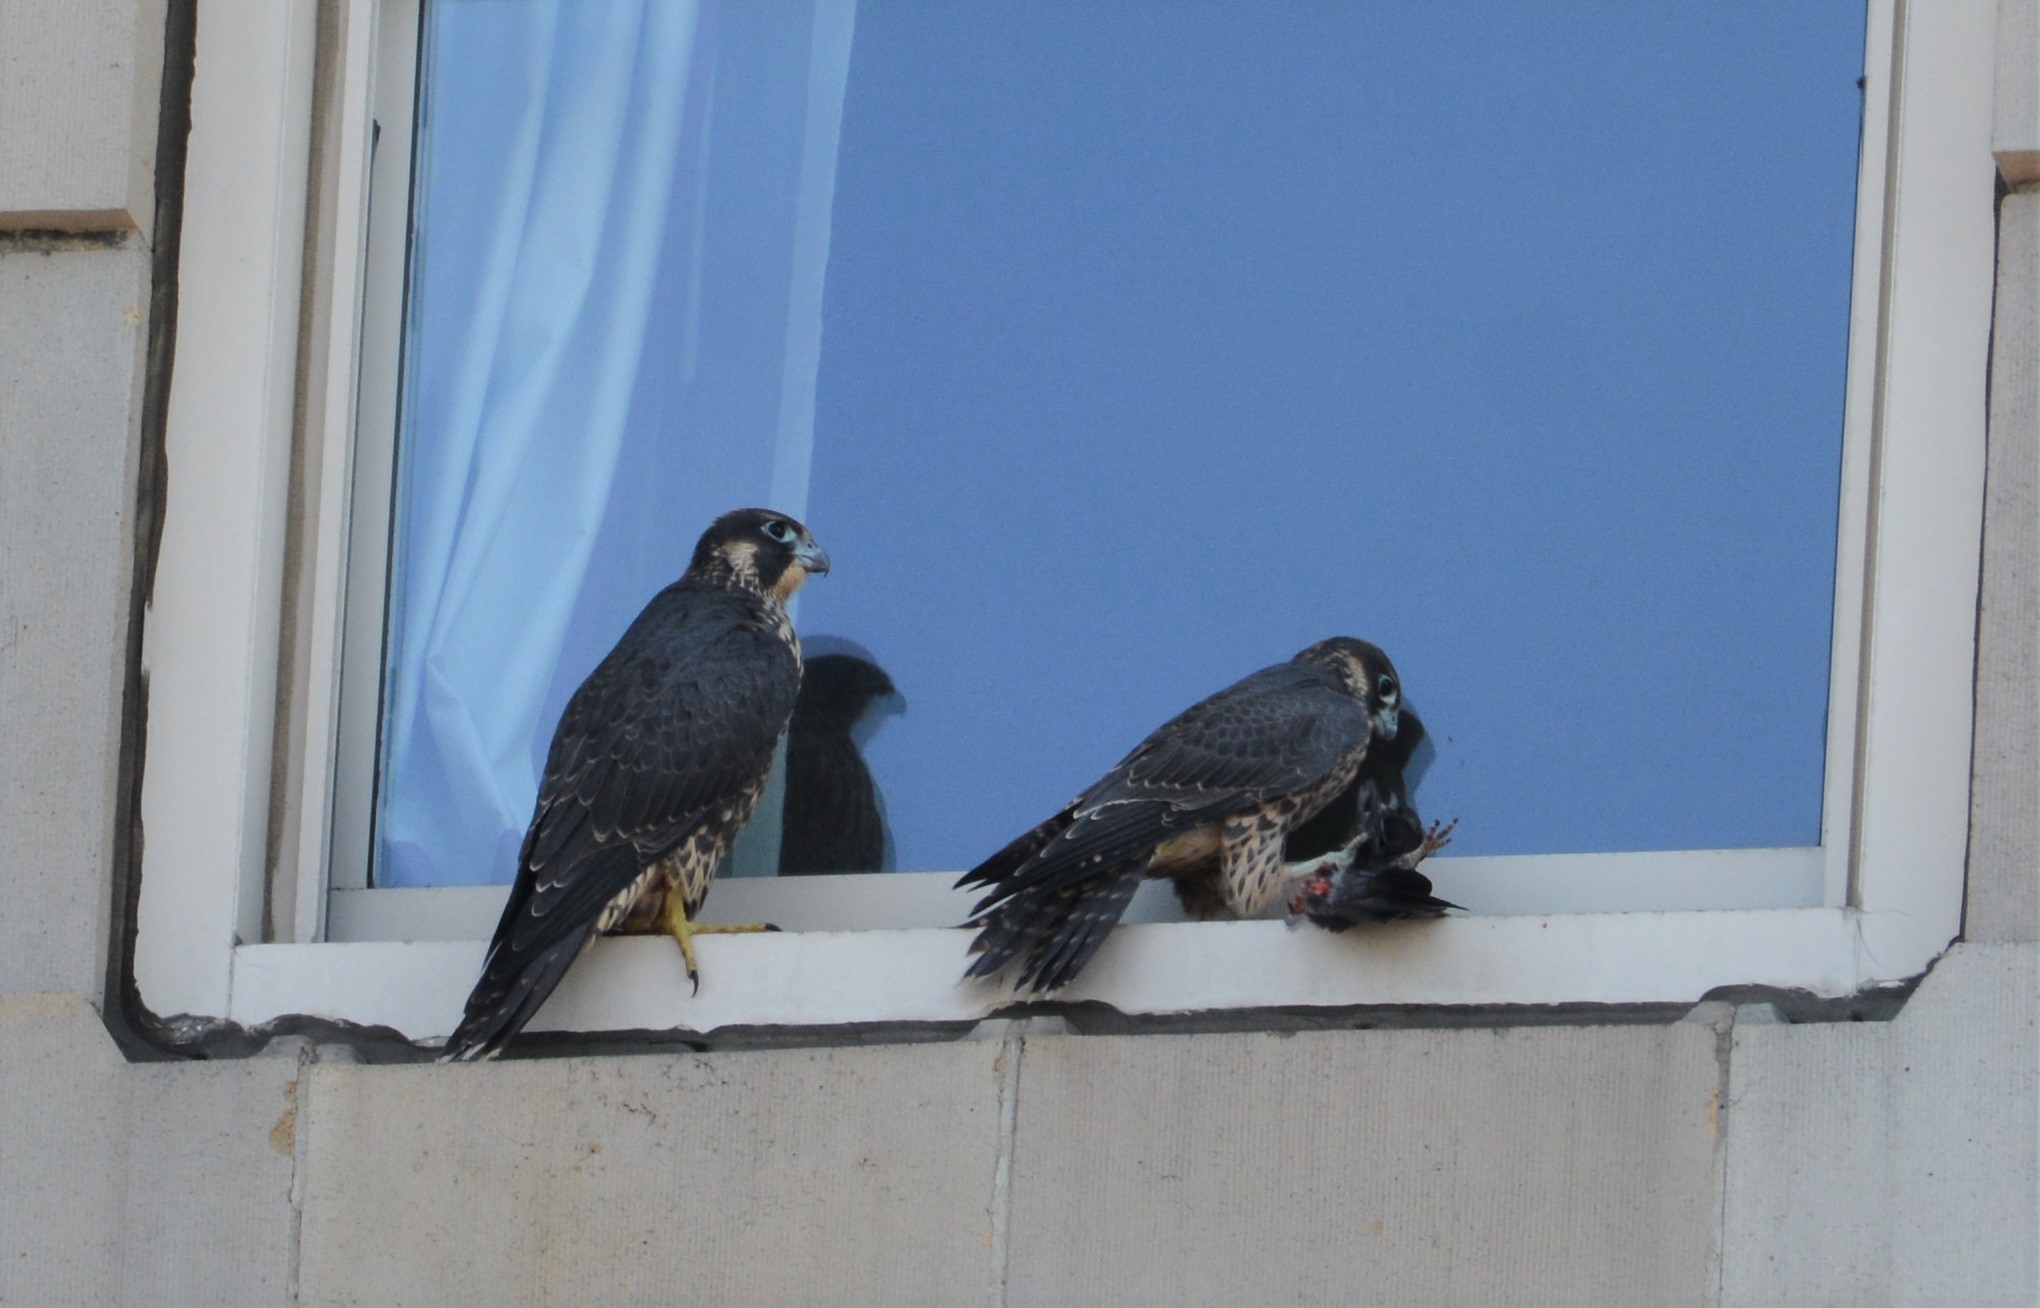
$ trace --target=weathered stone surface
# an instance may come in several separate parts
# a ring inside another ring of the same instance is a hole
[[[2040,1299],[2037,1142],[2040,1138],[2040,1033],[2040,945],[1967,946],[1946,955],[1895,1022],[1806,1026],[1737,1026],[1734,1035],[1724,1211],[1723,1308],[1882,1308],[1887,1305],[2028,1308]]]
[[[300,1286],[303,1305],[589,1304],[965,1304],[990,1302],[1002,1046],[970,1043],[515,1062],[451,1067],[315,1066],[310,1084]]]
[[[1720,1080],[1715,1030],[1688,1022],[1670,1026],[1028,1040],[1022,1068],[1013,1173],[1008,1301],[1015,1305],[1228,1303],[1702,1305],[1712,1298],[1712,1240],[1718,1208],[1715,1150]]]
[[[2014,185],[2040,181],[2040,0],[1998,0],[1997,52],[1994,105],[1993,148],[2001,170]]]
[[[2040,190],[2006,196],[2000,210],[1999,274],[1992,363],[1992,388],[1980,613],[1969,867],[1965,936],[1974,941],[2040,941],[2040,488],[2040,258]]]
[[[8,909],[0,918],[0,991],[58,990],[96,994],[102,983],[127,605],[139,346],[147,309],[148,257],[133,240],[123,248],[42,253],[0,245],[0,742],[0,879]]]
[[[118,1283],[122,1176],[130,1141],[118,1083],[122,1060],[103,1032],[91,1030],[91,1012],[76,995],[0,996],[0,1100],[9,1106],[0,1119],[0,1174],[7,1178],[0,1206],[0,1303],[105,1303]]]
[[[66,1305],[285,1304],[293,1240],[291,1125],[298,1065],[291,1059],[130,1066],[121,1058],[91,1007],[75,994],[0,995],[0,1194],[0,1303],[55,1308]]]
[[[147,235],[152,217],[158,103],[164,59],[164,0],[8,0],[0,6],[0,228],[44,227],[133,229]]]

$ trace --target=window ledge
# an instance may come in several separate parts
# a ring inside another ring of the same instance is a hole
[[[1098,1002],[1128,1016],[1317,1007],[1693,1003],[1724,985],[1774,987],[1834,998],[1918,974],[1946,944],[1918,932],[1872,933],[1856,909],[1814,909],[1469,917],[1330,933],[1274,921],[1149,923],[1120,927],[1078,981],[1055,995],[1058,1002]],[[961,981],[970,933],[952,927],[878,931],[814,931],[701,939],[701,993],[691,996],[677,949],[666,938],[604,938],[575,966],[530,1030],[643,1031],[706,1035],[725,1028],[806,1027],[831,1024],[971,1022],[1014,1002],[1002,987]],[[240,946],[235,952],[231,1020],[252,1029],[293,1015],[386,1027],[418,1042],[436,1042],[453,1028],[486,946],[472,940]]]
[[[1552,915],[1723,909],[1777,909],[1821,906],[1829,872],[1827,850],[1811,847],[1431,858],[1424,865],[1439,894],[1477,915]],[[966,919],[981,892],[955,889],[957,871],[800,877],[720,878],[707,903],[702,920],[722,923],[769,921],[790,932],[954,927]],[[489,939],[501,913],[507,885],[332,891],[327,917],[327,939],[337,941],[468,941]],[[1185,921],[1171,888],[1157,880],[1142,885],[1120,921],[1128,924]]]

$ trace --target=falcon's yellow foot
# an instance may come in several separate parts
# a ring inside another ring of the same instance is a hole
[[[737,934],[779,931],[778,926],[768,923],[730,924],[705,924],[692,922],[687,916],[681,896],[676,893],[668,897],[662,921],[663,928],[679,945],[694,994],[698,994],[699,986],[698,966],[692,942],[696,934]]]

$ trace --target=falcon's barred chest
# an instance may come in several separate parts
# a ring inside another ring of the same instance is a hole
[[[1285,888],[1283,845],[1288,832],[1317,813],[1356,779],[1365,756],[1365,748],[1349,755],[1314,787],[1269,801],[1248,814],[1226,819],[1222,836],[1223,854],[1222,877],[1227,907],[1240,917],[1257,917]]]
[[[643,934],[656,931],[669,895],[678,890],[689,918],[699,914],[713,880],[727,856],[730,842],[725,833],[739,831],[749,822],[766,785],[762,777],[715,811],[709,820],[668,855],[645,867],[631,885],[606,905],[596,927],[599,933]]]

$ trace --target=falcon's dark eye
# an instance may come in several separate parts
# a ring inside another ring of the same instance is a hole
[[[762,528],[763,533],[770,539],[782,543],[790,543],[794,537],[793,529],[784,521],[773,520],[765,523]]]
[[[1398,691],[1394,678],[1387,674],[1382,674],[1377,680],[1375,689],[1378,697],[1385,702],[1392,703],[1398,698]]]

